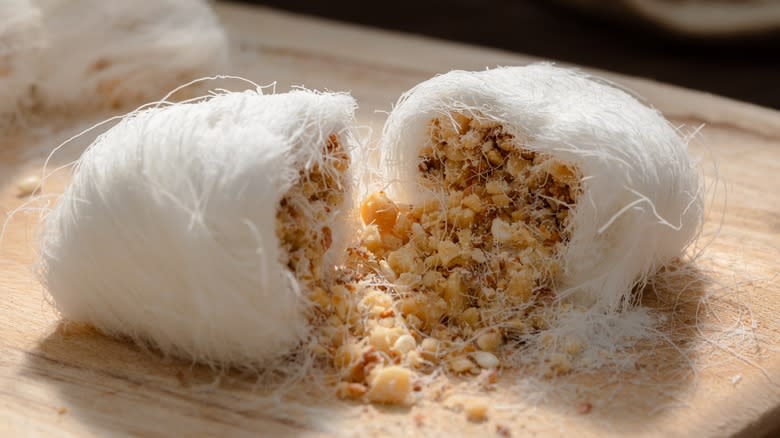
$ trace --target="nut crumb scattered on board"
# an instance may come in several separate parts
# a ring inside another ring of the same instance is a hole
[[[408,397],[412,389],[413,371],[396,365],[382,368],[378,367],[371,372],[369,379],[369,388],[366,394],[367,398],[372,401],[381,403],[398,404],[403,404],[408,401]]]
[[[496,433],[500,436],[504,438],[510,438],[511,436],[511,431],[508,426],[501,424],[496,424]]]
[[[577,411],[578,413],[583,415],[587,414],[591,412],[593,408],[592,403],[588,402],[583,402],[578,406]]]
[[[472,422],[485,422],[488,418],[488,404],[486,400],[482,398],[472,398],[464,401],[463,405],[464,411],[468,420]]]
[[[29,175],[17,181],[17,184],[16,184],[18,196],[29,196],[35,193],[40,186],[41,182],[40,176],[33,175]]]
[[[65,407],[59,407],[57,410],[57,414],[59,415],[63,415],[67,413],[68,411],[69,410]]]
[[[367,389],[364,385],[357,383],[340,382],[337,386],[337,397],[344,399],[356,399],[362,397],[366,393]]]

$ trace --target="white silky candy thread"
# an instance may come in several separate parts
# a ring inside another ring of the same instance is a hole
[[[425,141],[430,120],[453,111],[477,112],[502,123],[509,133],[528,140],[526,147],[577,165],[583,175],[581,196],[571,216],[572,236],[562,257],[563,271],[558,280],[560,296],[571,295],[587,305],[608,310],[624,309],[631,303],[627,299],[633,287],[683,252],[700,231],[703,208],[698,172],[688,155],[686,143],[669,123],[656,111],[643,105],[623,91],[582,73],[545,64],[536,64],[525,67],[508,67],[476,72],[452,71],[419,84],[402,96],[386,122],[380,147],[380,171],[390,194],[401,201],[412,202],[428,196],[417,184],[419,150]]]
[[[173,105],[133,113],[100,137],[82,155],[70,185],[45,220],[41,250],[41,278],[65,319],[88,322],[108,333],[129,336],[142,343],[150,343],[167,353],[206,363],[247,367],[260,366],[290,351],[307,335],[308,324],[298,282],[280,261],[281,249],[276,233],[276,213],[281,198],[299,177],[299,170],[323,161],[323,148],[330,134],[335,133],[347,151],[355,146],[350,135],[356,103],[350,96],[300,90],[285,94],[263,95],[255,91],[221,94],[198,103]],[[333,216],[348,214],[346,206]],[[334,241],[333,248],[345,245]]]

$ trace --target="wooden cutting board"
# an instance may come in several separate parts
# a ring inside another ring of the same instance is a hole
[[[543,381],[507,390],[509,383],[523,382],[521,376],[505,373],[496,390],[478,396],[489,397],[490,418],[484,423],[469,423],[458,407],[465,390],[455,381],[438,389],[441,402],[424,401],[406,409],[357,404],[299,403],[298,389],[291,389],[287,403],[275,403],[251,376],[216,373],[202,367],[161,359],[153,353],[86,330],[58,329],[58,318],[34,276],[37,211],[20,212],[7,224],[0,248],[0,436],[347,436],[540,435],[563,436],[754,436],[780,428],[780,341],[777,313],[780,309],[780,113],[731,100],[648,81],[603,73],[622,86],[628,87],[686,130],[704,126],[691,145],[715,191],[709,200],[709,215],[702,241],[709,244],[694,265],[710,280],[661,289],[647,302],[670,322],[660,329],[670,342],[657,347],[636,369],[562,378],[552,392]],[[386,112],[403,91],[432,75],[454,69],[481,69],[487,66],[525,64],[535,60],[525,56],[373,30],[285,14],[266,9],[222,4],[216,8],[232,37],[235,73],[262,84],[276,81],[280,92],[292,85],[351,92],[360,102],[359,120],[378,134]],[[40,171],[46,153],[68,136],[106,115],[85,115],[79,122],[53,118],[46,126],[0,139],[0,214],[8,214],[26,201],[16,195],[15,180]],[[87,136],[64,148],[53,160],[52,167],[73,160],[90,141]],[[67,175],[55,177],[45,192],[55,194],[67,181]]]

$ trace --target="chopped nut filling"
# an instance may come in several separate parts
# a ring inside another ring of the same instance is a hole
[[[578,194],[579,178],[576,169],[572,166],[526,148],[522,140],[510,135],[498,122],[456,114],[449,118],[434,119],[430,126],[430,137],[420,153],[420,184],[433,194],[432,200],[421,205],[406,207],[400,214],[391,233],[379,231],[381,244],[373,243],[374,254],[387,263],[404,288],[399,288],[403,312],[413,314],[423,322],[415,328],[431,333],[439,324],[457,328],[458,334],[468,338],[480,328],[502,325],[510,308],[520,309],[532,307],[534,301],[552,295],[552,281],[560,268],[557,256],[568,240],[568,213]],[[392,211],[392,207],[383,206],[384,211]]]
[[[322,274],[321,270],[323,257],[332,244],[332,231],[330,227],[334,220],[334,212],[343,203],[346,171],[349,166],[349,156],[340,144],[335,135],[331,135],[323,150],[323,156],[327,159],[322,163],[315,163],[310,168],[300,170],[300,178],[289,190],[280,202],[276,216],[276,232],[283,249],[283,261],[296,276],[300,280],[312,285],[321,280]]]
[[[361,204],[360,215],[365,225],[359,244],[348,249],[348,260],[334,285],[317,284],[322,256],[329,245],[329,230],[313,225],[327,224],[330,207],[341,202],[343,170],[326,172],[314,166],[280,203],[278,233],[289,254],[288,267],[301,278],[313,280],[309,299],[314,303],[318,336],[316,348],[338,372],[336,390],[338,397],[385,403],[407,403],[414,393],[423,389],[417,376],[441,369],[461,376],[491,374],[507,364],[503,346],[524,334],[547,327],[543,304],[554,297],[554,280],[560,268],[559,255],[570,237],[569,211],[575,204],[580,191],[580,174],[574,166],[528,148],[524,138],[511,135],[499,122],[456,113],[430,121],[429,135],[419,154],[419,186],[430,193],[430,200],[416,205],[398,205],[382,192],[371,194]],[[547,375],[567,373],[568,356],[578,352],[569,347],[547,358]],[[328,146],[331,153],[340,149],[333,138]],[[471,416],[477,421],[484,417],[481,411]]]

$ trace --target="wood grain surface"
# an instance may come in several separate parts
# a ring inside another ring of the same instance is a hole
[[[429,390],[441,394],[441,401],[424,401],[406,408],[306,400],[297,385],[275,398],[251,376],[215,372],[207,368],[160,358],[153,352],[77,327],[62,327],[34,273],[38,209],[17,210],[27,199],[17,195],[15,181],[38,172],[48,152],[63,140],[106,115],[93,114],[74,119],[52,114],[47,124],[0,138],[0,216],[13,213],[0,240],[0,436],[105,437],[224,436],[587,436],[756,436],[769,433],[780,425],[779,269],[780,251],[780,113],[710,95],[602,72],[615,82],[632,90],[688,132],[703,126],[691,144],[714,191],[708,202],[708,221],[701,241],[704,251],[687,269],[693,276],[669,276],[673,280],[645,293],[646,303],[668,321],[659,329],[668,342],[655,346],[635,369],[567,376],[558,381],[521,384],[521,376],[505,373],[495,391],[474,394],[455,380]],[[216,9],[230,33],[235,64],[233,72],[262,84],[276,81],[279,92],[292,85],[351,92],[360,103],[359,120],[377,136],[387,111],[403,91],[435,74],[454,69],[481,69],[487,66],[525,64],[535,60],[518,55],[320,21],[263,9],[221,4]],[[468,422],[459,407],[461,399],[474,396],[489,398],[489,419],[481,423]],[[50,162],[50,169],[73,160],[91,141],[88,135],[64,147]],[[44,195],[55,194],[67,183],[67,172],[60,172],[45,186]]]

